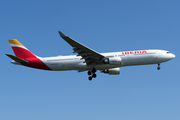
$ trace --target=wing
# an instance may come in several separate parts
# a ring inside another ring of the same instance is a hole
[[[74,51],[73,53],[78,53],[78,56],[81,56],[83,60],[84,58],[86,63],[88,65],[94,63],[98,64],[102,64],[102,59],[105,58],[104,56],[93,50],[81,44],[76,41],[65,35],[60,31],[59,32],[60,36],[68,43],[72,46]]]

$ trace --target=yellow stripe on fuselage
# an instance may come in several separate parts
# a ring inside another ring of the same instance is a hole
[[[10,44],[14,44],[19,45],[25,47],[16,39],[11,39],[9,40],[8,40]]]

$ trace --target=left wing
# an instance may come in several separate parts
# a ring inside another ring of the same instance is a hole
[[[81,56],[83,60],[84,58],[87,65],[95,63],[98,64],[102,64],[103,57],[104,58],[106,57],[93,50],[81,44],[76,41],[65,35],[60,31],[59,32],[60,36],[68,43],[72,46],[74,51],[73,53],[78,53],[78,56]]]

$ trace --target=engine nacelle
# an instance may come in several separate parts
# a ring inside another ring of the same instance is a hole
[[[110,75],[116,75],[120,74],[120,68],[119,67],[117,68],[106,69],[101,72],[106,73]]]
[[[121,63],[121,58],[119,57],[112,57],[110,58],[105,58],[103,62],[106,64],[115,65],[120,65]]]

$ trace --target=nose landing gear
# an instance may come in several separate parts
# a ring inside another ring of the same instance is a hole
[[[157,69],[160,70],[160,63],[158,63],[158,65]]]
[[[97,76],[95,73],[97,70],[94,68],[93,67],[91,71],[88,71],[88,75],[90,75],[88,78],[91,82],[92,78],[96,78]]]

